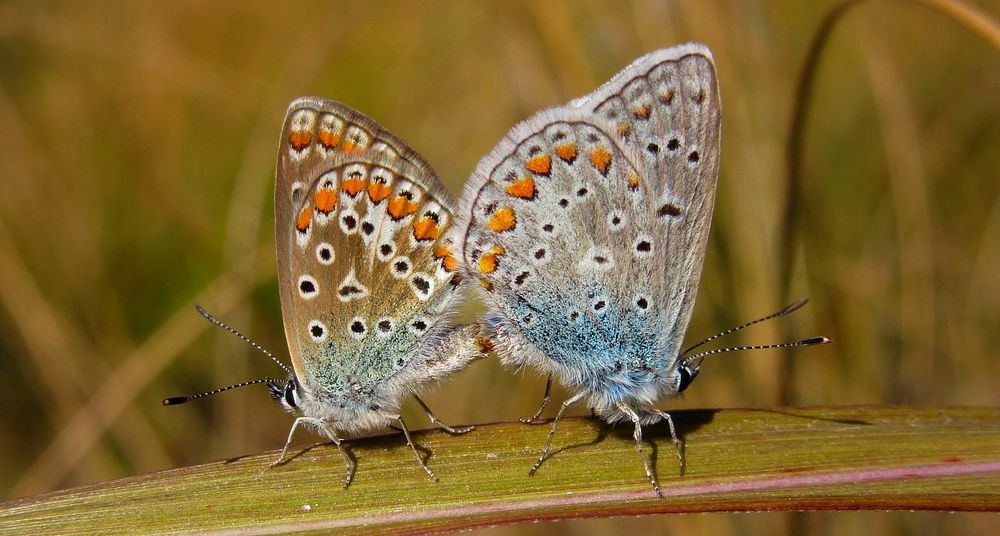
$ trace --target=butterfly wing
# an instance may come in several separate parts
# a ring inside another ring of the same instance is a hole
[[[490,322],[497,331],[498,350],[506,362],[518,365],[532,361],[546,368],[546,357],[573,383],[584,383],[610,369],[672,371],[696,296],[712,213],[718,167],[720,107],[713,60],[705,46],[686,45],[652,53],[639,59],[598,90],[563,107],[546,110],[514,127],[497,147],[481,161],[467,185],[460,204],[459,249],[471,275],[480,279],[491,307]]]
[[[419,366],[419,361],[434,358],[428,350],[448,330],[447,312],[457,295],[457,259],[451,255],[453,204],[431,167],[411,148],[363,114],[335,101],[312,97],[296,99],[288,109],[279,146],[275,195],[276,243],[280,294],[287,341],[296,375],[302,385],[321,398],[372,400],[391,378]]]

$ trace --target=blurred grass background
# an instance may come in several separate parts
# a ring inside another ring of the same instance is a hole
[[[780,353],[745,354],[712,360],[684,399],[663,403],[668,408],[825,404],[997,405],[1000,276],[1000,54],[968,29],[928,8],[908,2],[864,2],[841,21],[821,62],[804,140],[804,195],[798,211],[792,280],[780,281],[781,223],[786,184],[785,149],[796,81],[810,41],[831,1],[438,2],[233,2],[140,2],[13,1],[0,5],[0,376],[0,488],[5,498],[281,447],[291,421],[259,389],[238,391],[179,408],[162,409],[160,399],[278,373],[270,362],[198,317],[191,304],[197,302],[279,354],[286,353],[274,274],[272,196],[275,149],[285,106],[295,96],[312,94],[335,98],[367,113],[423,153],[456,195],[474,166],[513,124],[536,111],[587,93],[643,52],[691,40],[706,42],[715,53],[723,97],[723,156],[714,226],[690,338],[696,339],[781,307],[782,284],[813,301],[802,313],[734,337],[730,343],[770,342],[824,333],[837,344],[794,353],[794,373],[784,378]],[[997,526],[996,516],[928,514],[813,513],[807,514],[718,515],[581,521],[490,529],[484,533],[712,532],[921,533],[981,532]],[[440,417],[452,423],[507,421],[534,411],[545,381],[536,375],[513,376],[491,359],[478,363],[426,399]],[[996,20],[1000,4],[970,1]],[[298,445],[319,441],[302,433]]]

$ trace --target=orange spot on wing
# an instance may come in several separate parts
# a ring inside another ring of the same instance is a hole
[[[367,190],[370,198],[374,204],[378,204],[386,198],[388,197],[391,192],[391,187],[387,185],[374,182],[368,184]]]
[[[530,200],[535,198],[535,184],[533,179],[529,174],[523,178],[509,185],[506,189],[507,193],[515,197]]]
[[[488,227],[495,232],[503,232],[511,230],[516,226],[516,216],[514,210],[509,207],[501,207],[492,214],[487,223]]]
[[[497,261],[496,256],[492,255],[484,255],[480,257],[478,264],[479,271],[483,273],[490,273],[496,270],[497,265]]]
[[[631,130],[631,125],[627,121],[623,121],[618,124],[617,129],[619,136],[624,137],[628,135]]]
[[[632,109],[632,114],[635,118],[644,120],[649,118],[651,114],[651,105],[647,103],[636,107]]]
[[[401,196],[398,196],[389,201],[387,209],[393,220],[398,220],[417,211],[418,205],[406,198]]]
[[[365,181],[361,179],[349,178],[344,180],[341,186],[342,190],[352,197],[356,197],[359,192],[365,187]]]
[[[633,191],[638,190],[639,181],[638,177],[634,173],[630,173],[628,180],[628,188]]]
[[[456,258],[451,255],[450,249],[446,246],[439,246],[434,247],[433,256],[438,259],[442,259],[442,265],[446,271],[453,272],[457,270],[458,266],[458,262]]]
[[[344,141],[341,147],[345,153],[356,153],[360,152],[363,148],[358,145],[352,140],[349,139]]]
[[[571,164],[575,160],[578,154],[575,142],[561,145],[555,147],[555,153],[564,161]]]
[[[313,213],[312,208],[307,206],[302,209],[299,214],[296,220],[296,229],[300,232],[305,232],[309,227],[311,223]]]
[[[488,291],[492,291],[492,285],[489,281],[484,278],[480,278],[479,281],[482,287]]]
[[[413,225],[413,235],[418,240],[422,240],[435,239],[439,237],[441,233],[441,229],[433,219],[429,218],[420,218],[415,221]]]
[[[590,150],[590,160],[592,164],[602,175],[606,175],[612,160],[611,152],[605,146],[597,146]]]
[[[547,154],[539,154],[526,161],[525,165],[527,169],[533,173],[541,175],[549,175],[551,168],[551,157]]]
[[[480,257],[478,263],[479,271],[483,273],[491,273],[497,269],[498,261],[497,257],[505,255],[505,250],[500,247],[493,247],[487,254]],[[489,283],[485,279],[481,279],[480,283]],[[484,286],[488,291],[491,287],[489,287]]]
[[[333,190],[326,188],[320,188],[314,195],[314,205],[317,210],[325,214],[332,212],[336,205],[336,194]]]
[[[339,143],[340,139],[340,135],[326,130],[321,130],[318,135],[318,139],[320,143],[324,148],[329,149],[333,149]]]
[[[289,133],[288,138],[289,143],[294,150],[301,151],[307,147],[311,141],[312,135],[310,131],[296,131]]]

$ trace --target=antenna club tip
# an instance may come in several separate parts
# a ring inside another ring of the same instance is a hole
[[[824,336],[819,336],[803,340],[798,343],[799,345],[808,346],[826,344],[833,342],[832,339],[828,338]]]
[[[168,406],[181,404],[187,402],[190,397],[182,396],[180,397],[173,397],[167,398],[162,401],[162,406]]]
[[[809,302],[809,298],[802,298],[789,305],[779,313],[781,316],[789,314],[799,309],[804,306]]]

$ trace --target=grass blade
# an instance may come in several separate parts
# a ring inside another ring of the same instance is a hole
[[[663,426],[647,427],[654,462],[666,500],[655,499],[636,456],[629,426],[610,427],[590,418],[569,418],[561,422],[554,453],[533,478],[526,474],[545,438],[549,427],[506,423],[486,425],[463,437],[436,431],[416,432],[415,442],[434,453],[429,462],[442,481],[429,481],[398,434],[350,442],[349,447],[359,466],[351,488],[342,489],[343,464],[335,448],[327,444],[299,450],[287,465],[268,469],[275,452],[138,476],[16,500],[0,505],[0,533],[58,534],[200,532],[255,534],[338,529],[368,533],[421,533],[536,520],[678,512],[871,509],[989,511],[1000,510],[1000,410],[989,408],[810,407],[798,408],[676,411],[673,415],[686,445],[687,473],[679,478],[673,447]]]

